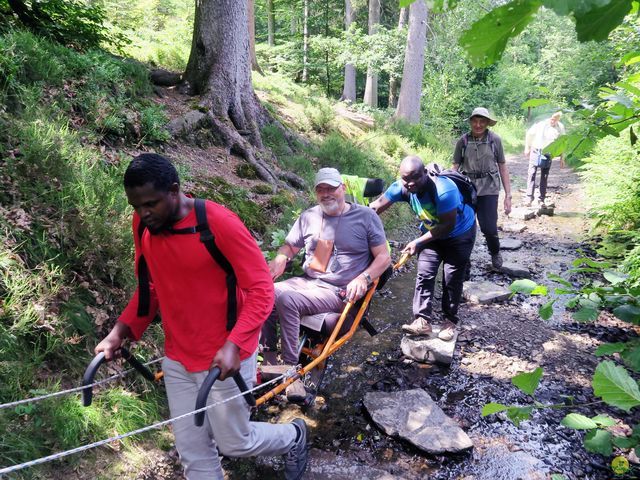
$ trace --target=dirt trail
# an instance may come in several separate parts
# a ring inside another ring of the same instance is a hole
[[[312,449],[307,479],[387,478],[482,479],[503,480],[546,478],[551,473],[561,473],[572,479],[603,479],[611,476],[603,458],[583,451],[581,433],[558,426],[566,411],[534,413],[532,420],[523,422],[518,429],[501,416],[481,418],[482,405],[491,401],[510,404],[531,402],[510,383],[511,376],[541,366],[545,374],[537,393],[539,401],[550,403],[562,401],[561,395],[573,395],[579,404],[593,400],[589,382],[597,361],[592,353],[600,342],[623,338],[625,334],[614,321],[608,325],[577,325],[565,313],[558,311],[548,323],[538,318],[537,311],[544,299],[517,296],[502,304],[480,305],[463,304],[461,309],[462,329],[451,368],[422,366],[405,360],[400,352],[401,324],[409,320],[415,270],[411,265],[408,270],[392,279],[382,297],[374,299],[370,318],[381,334],[372,338],[363,331],[345,348],[338,352],[331,365],[316,407],[305,413],[294,406],[273,404],[267,413],[272,420],[284,421],[293,416],[304,415],[311,427]],[[584,194],[575,172],[554,162],[549,179],[548,201],[556,204],[555,216],[543,216],[524,222],[500,217],[500,224],[521,223],[527,227],[523,233],[501,233],[501,237],[517,238],[524,243],[520,250],[503,252],[506,261],[513,261],[530,268],[534,280],[543,283],[548,272],[560,274],[568,269],[578,254],[586,230]],[[474,451],[464,455],[430,457],[402,441],[387,437],[373,426],[362,405],[363,395],[370,390],[398,391],[417,387],[426,389],[442,408],[464,428],[475,443]],[[251,478],[259,479],[276,478],[273,460],[261,460],[257,463],[231,460],[228,465],[230,479]],[[491,271],[483,238],[480,234],[473,254],[472,280],[488,280],[507,286],[513,281],[505,275]],[[512,178],[515,206],[521,205],[526,183],[526,159],[512,156],[507,160]]]

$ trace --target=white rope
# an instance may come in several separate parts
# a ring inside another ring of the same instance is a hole
[[[85,386],[76,387],[61,391],[30,398],[20,400],[2,404],[0,404],[0,410],[6,408],[10,408],[27,403],[32,403],[47,399],[64,395],[80,391],[107,383],[118,378],[123,377],[135,370],[134,367],[123,372],[93,383]],[[142,365],[147,366],[162,361],[164,357],[153,360]]]
[[[0,476],[20,470],[55,460],[100,446],[132,436],[163,427],[169,424],[215,407],[256,391],[281,380],[289,378],[296,374],[298,367],[294,367],[278,377],[272,380],[257,386],[251,389],[228,398],[182,415],[122,434],[92,443],[29,461],[0,469]]]

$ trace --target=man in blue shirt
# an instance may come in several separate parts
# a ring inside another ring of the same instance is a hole
[[[402,326],[404,331],[416,335],[429,335],[432,330],[430,325],[435,282],[440,263],[444,263],[442,306],[444,322],[438,336],[443,340],[448,341],[454,337],[458,317],[457,313],[462,294],[465,269],[475,242],[476,229],[475,224],[475,213],[472,207],[464,203],[462,195],[453,181],[444,177],[433,177],[428,174],[421,159],[416,156],[408,156],[401,161],[400,170],[401,179],[392,184],[383,195],[370,205],[379,215],[393,203],[403,201],[408,203],[420,221],[421,236],[408,243],[402,252],[412,255],[418,253],[418,269],[413,304],[414,322]]]

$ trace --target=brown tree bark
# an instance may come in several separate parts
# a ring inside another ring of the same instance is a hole
[[[350,103],[354,103],[356,100],[356,69],[354,65],[350,63],[346,63],[344,71],[344,81],[343,92],[340,100]],[[345,30],[349,30],[350,26],[355,20],[355,15],[351,0],[345,0]]]
[[[394,117],[412,123],[418,123],[420,119],[421,92],[424,68],[424,58],[428,11],[424,0],[416,0],[410,7],[409,28],[399,100]]]
[[[248,0],[249,3],[248,10],[249,17],[248,22],[249,35],[250,45],[250,49],[251,67],[253,71],[256,71],[262,75],[264,74],[260,67],[257,58],[255,48],[255,9],[254,0]]]
[[[389,107],[396,108],[398,101],[398,91],[400,83],[400,79],[392,75],[389,82]],[[409,9],[405,7],[400,10],[398,26],[398,30],[401,30],[407,25],[409,17]]]
[[[378,74],[369,67],[367,70],[367,74],[364,97],[364,103],[372,107],[378,107]],[[369,7],[368,30],[369,36],[377,32],[380,21],[380,13],[381,7],[380,0],[369,0]]]
[[[276,186],[282,184],[277,178],[289,176],[275,168],[273,154],[264,150],[259,127],[274,121],[256,97],[251,83],[250,52],[248,0],[199,0],[196,6],[191,53],[184,76],[183,91],[201,97],[200,106],[207,110],[207,122],[217,143],[227,148],[229,152],[242,157],[255,168],[262,179]]]
[[[275,46],[275,22],[274,11],[273,0],[266,0],[267,19],[268,33],[268,45],[271,47]]]

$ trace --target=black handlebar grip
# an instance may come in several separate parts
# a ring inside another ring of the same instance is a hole
[[[215,367],[210,370],[201,387],[197,396],[195,410],[198,410],[206,406],[206,402],[211,389],[216,380],[218,379],[221,372],[220,367]],[[249,406],[255,406],[256,402],[254,396],[248,391],[249,389],[239,371],[233,378],[241,392],[246,392],[243,396]],[[204,422],[205,410],[194,414],[194,422],[196,426],[201,427]]]
[[[155,375],[138,360],[125,348],[121,347],[119,350],[123,358],[134,368],[139,372],[148,380],[155,381]],[[91,385],[94,381],[95,375],[98,369],[105,361],[105,356],[104,352],[101,352],[96,355],[87,368],[84,374],[82,385],[84,386]],[[92,401],[92,387],[87,387],[82,390],[83,404],[86,407],[91,405]]]
[[[87,368],[84,373],[82,385],[85,386],[90,385],[94,382],[94,378],[97,371],[100,366],[105,360],[105,356],[104,352],[101,352],[96,355]],[[92,401],[92,387],[87,387],[82,390],[83,405],[86,407],[91,405]]]
[[[206,406],[206,400],[213,385],[218,378],[221,372],[220,368],[216,367],[210,370],[199,391],[197,396],[195,408],[197,410]],[[204,422],[205,411],[202,411],[195,414],[194,419],[195,426],[201,427]]]

